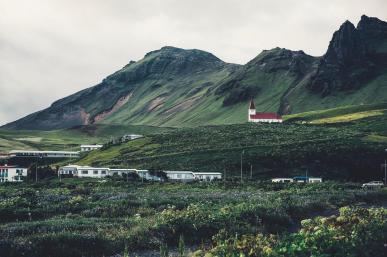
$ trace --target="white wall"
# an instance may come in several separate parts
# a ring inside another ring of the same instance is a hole
[[[0,182],[20,182],[24,180],[24,179],[27,175],[27,168],[8,167],[2,167],[1,169],[0,167],[0,172],[2,176],[0,176]]]

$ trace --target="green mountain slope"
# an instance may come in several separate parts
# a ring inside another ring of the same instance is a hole
[[[254,97],[257,109],[262,112],[266,111],[290,114],[349,105],[373,104],[387,101],[387,23],[374,18],[363,16],[357,27],[347,21],[334,33],[326,54],[321,57],[312,57],[301,51],[294,51],[278,48],[263,52],[245,65],[227,64],[208,52],[197,50],[186,50],[173,47],[164,47],[159,50],[148,53],[145,57],[137,62],[131,62],[120,70],[109,76],[99,84],[57,101],[46,109],[5,125],[5,129],[31,129],[46,130],[66,128],[79,125],[102,124],[123,124],[186,127],[202,125],[214,125],[240,123],[247,121],[247,102]]]

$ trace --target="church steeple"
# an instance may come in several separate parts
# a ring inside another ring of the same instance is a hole
[[[251,110],[255,110],[256,109],[255,106],[253,99],[251,99],[250,104],[249,110],[250,109]]]
[[[249,108],[248,113],[248,121],[251,121],[251,116],[256,114],[256,110],[255,105],[253,99],[251,99]]]

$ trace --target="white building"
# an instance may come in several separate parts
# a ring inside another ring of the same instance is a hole
[[[163,178],[152,174],[149,170],[126,169],[122,168],[100,168],[87,166],[71,165],[66,165],[68,166],[61,167],[58,172],[58,176],[83,177],[98,178],[102,178],[108,176],[121,176],[125,174],[137,173],[141,180],[142,179],[152,181],[163,181]],[[210,172],[203,172],[181,171],[164,171],[168,179],[172,181],[180,181],[187,182],[196,180],[205,181],[212,181],[215,179],[222,179],[222,173]]]
[[[81,152],[86,152],[90,151],[97,150],[103,147],[103,145],[81,145],[80,148],[81,148]]]
[[[109,169],[109,175],[112,176],[121,176],[125,174],[136,173],[137,173],[137,170],[135,169],[127,169],[119,168],[115,168],[113,169]]]
[[[58,176],[66,175],[69,176],[78,177],[101,178],[105,177],[109,175],[109,168],[103,168],[86,166],[72,165],[66,165],[68,166],[61,167],[58,172]]]
[[[305,176],[297,176],[293,178],[294,182],[303,183],[318,183],[322,182],[322,178],[318,178]]]
[[[110,175],[109,172],[109,168],[90,167],[88,166],[82,166],[78,168],[77,167],[77,171],[74,175],[74,176],[79,177],[100,178],[102,178]]]
[[[184,181],[186,182],[195,180],[195,177],[193,172],[191,171],[164,171],[166,174],[169,180],[176,181]]]
[[[5,166],[0,166],[0,182],[22,182],[27,175],[27,168],[20,168],[22,167],[3,165]]]
[[[58,176],[67,176],[72,177],[77,172],[77,168],[82,166],[76,165],[66,165],[68,166],[60,167],[58,171]]]
[[[274,178],[270,180],[273,182],[276,183],[290,183],[295,181],[291,178]]]
[[[266,123],[282,123],[282,117],[276,113],[257,113],[256,110],[253,100],[251,100],[248,112],[248,120],[249,122]]]
[[[10,157],[30,157],[49,158],[75,158],[79,157],[79,152],[73,151],[42,151],[24,150],[13,150],[9,152]]]
[[[322,182],[322,178],[318,178],[302,176],[297,176],[293,178],[275,178],[271,179],[272,182],[277,183],[289,183],[293,182],[304,183],[320,183]]]
[[[194,172],[193,174],[195,178],[195,180],[206,181],[213,181],[215,179],[220,179],[222,178],[222,174],[221,173],[213,172]]]
[[[157,176],[151,175],[148,170],[136,170],[137,173],[141,179],[145,179],[151,181],[160,181],[163,179]]]
[[[319,183],[323,182],[322,178],[318,178],[310,177],[309,179],[309,183]]]
[[[121,137],[121,141],[124,142],[132,140],[143,137],[142,135],[134,134],[127,134]]]

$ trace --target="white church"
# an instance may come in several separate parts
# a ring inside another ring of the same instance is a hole
[[[256,110],[253,100],[251,100],[248,112],[248,120],[249,122],[264,123],[282,123],[282,117],[276,113],[257,113]]]

